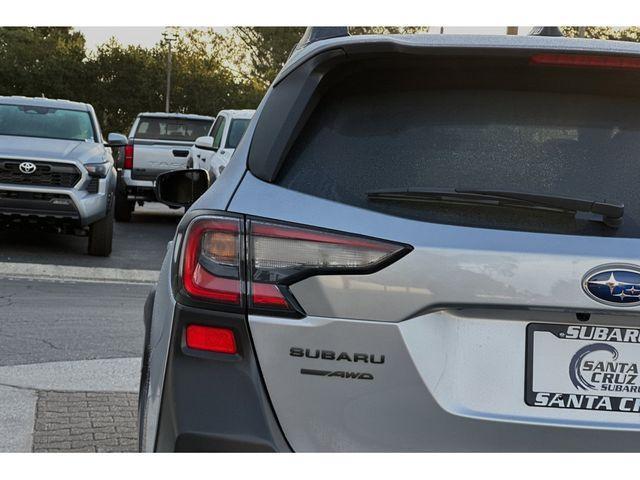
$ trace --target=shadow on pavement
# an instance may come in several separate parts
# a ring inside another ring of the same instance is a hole
[[[149,204],[142,207],[137,207],[130,223],[115,223],[114,230],[113,250],[111,256],[107,258],[87,256],[87,238],[28,230],[14,230],[0,231],[0,262],[40,263],[47,264],[159,270],[165,253],[167,242],[173,238],[177,224],[182,216],[183,210],[172,210],[162,204]]]

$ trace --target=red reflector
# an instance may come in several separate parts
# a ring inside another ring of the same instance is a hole
[[[133,167],[134,149],[134,145],[129,144],[125,146],[124,151],[124,161],[123,168],[126,169],[132,169]]]
[[[619,69],[627,69],[636,70],[640,69],[640,58],[634,57],[610,56],[573,54],[556,54],[546,53],[544,54],[536,54],[530,57],[530,63],[537,65],[550,65],[572,67],[589,67]]]
[[[186,329],[186,341],[187,347],[194,349],[220,353],[233,354],[237,354],[237,348],[234,335],[230,329],[197,325],[188,325]]]
[[[254,306],[272,307],[289,309],[290,307],[287,301],[276,284],[252,283],[252,295],[251,299]]]

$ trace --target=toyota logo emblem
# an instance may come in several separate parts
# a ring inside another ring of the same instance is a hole
[[[26,174],[30,174],[34,173],[36,169],[36,165],[30,162],[23,162],[19,164],[19,169],[22,173]]]

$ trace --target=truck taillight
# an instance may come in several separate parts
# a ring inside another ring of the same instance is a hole
[[[126,169],[132,169],[133,167],[134,151],[134,146],[133,144],[129,144],[124,147],[124,159],[123,168]]]
[[[411,250],[410,246],[348,234],[325,231],[317,228],[252,219],[243,220],[237,217],[213,216],[202,216],[193,220],[187,230],[181,264],[181,276],[184,293],[194,299],[240,309],[248,308],[250,312],[297,316],[303,313],[289,289],[290,285],[305,278],[316,275],[347,274],[351,275],[372,273],[391,263]]]

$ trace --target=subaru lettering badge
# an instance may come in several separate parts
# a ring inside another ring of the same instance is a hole
[[[583,282],[583,288],[587,295],[598,302],[609,305],[627,307],[640,305],[640,268],[628,265],[606,265],[592,270],[585,275]]]
[[[34,173],[36,169],[36,165],[30,162],[23,162],[19,164],[19,169],[22,173],[26,174],[30,174]]]

